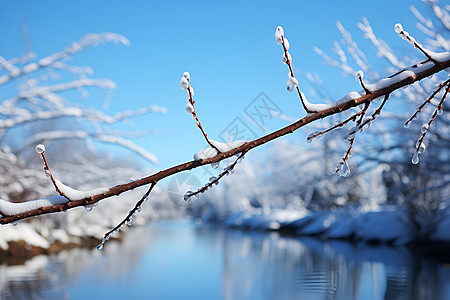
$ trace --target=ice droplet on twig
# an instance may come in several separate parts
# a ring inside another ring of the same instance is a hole
[[[186,192],[183,198],[185,202],[190,202],[190,198],[191,198],[190,194],[192,194],[192,191],[187,191],[189,192]]]
[[[418,164],[419,162],[419,152],[416,150],[413,155],[412,159],[412,163],[414,164]]]
[[[343,164],[340,171],[340,175],[343,177],[348,177],[350,174],[350,169],[346,160]]]
[[[220,163],[218,162],[214,162],[216,163],[211,163],[211,166],[213,169],[217,169],[219,167]]]
[[[41,144],[38,144],[35,149],[38,154],[43,154],[41,153],[45,152],[45,145]]]
[[[104,245],[105,244],[101,243],[96,247],[98,251],[102,251],[104,246]]]
[[[320,133],[319,131],[315,131],[313,132],[307,136],[307,143],[311,143],[314,138],[318,138],[321,136],[319,135]]]
[[[396,23],[398,24],[395,24],[394,29],[397,34],[400,34],[401,31],[403,31],[403,28],[401,24],[400,23]]]
[[[126,221],[126,225],[128,226],[132,226],[133,224],[133,218],[131,217]]]
[[[426,149],[426,147],[424,143],[422,142],[419,147],[417,151],[418,151],[418,154],[422,154]]]
[[[287,89],[289,92],[293,92],[295,90],[299,83],[297,79],[294,77],[289,76],[289,78],[287,84]]]
[[[429,127],[430,126],[426,123],[422,125],[421,129],[421,133],[425,133],[428,129]]]

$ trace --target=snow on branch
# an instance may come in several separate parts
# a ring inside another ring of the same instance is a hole
[[[227,174],[232,173],[236,164],[251,150],[295,131],[311,123],[333,115],[337,115],[352,108],[359,107],[358,111],[349,118],[325,131],[317,134],[318,136],[351,122],[356,124],[348,133],[349,146],[338,169],[344,177],[350,172],[347,164],[357,133],[370,126],[386,104],[390,94],[397,90],[429,77],[450,67],[450,53],[435,54],[425,50],[428,55],[426,60],[404,68],[390,76],[372,84],[363,81],[363,72],[357,72],[356,78],[363,89],[361,92],[352,92],[332,104],[314,104],[307,102],[305,95],[299,90],[299,83],[294,74],[292,67],[292,57],[288,51],[291,43],[284,37],[284,31],[282,27],[278,26],[275,33],[276,42],[283,46],[283,61],[289,68],[287,90],[291,92],[297,90],[302,106],[308,114],[304,117],[282,128],[251,141],[236,141],[226,144],[219,143],[213,140],[209,139],[200,122],[195,110],[194,91],[190,84],[190,74],[185,72],[180,82],[181,88],[187,91],[188,95],[186,110],[194,119],[210,147],[196,153],[194,160],[183,163],[130,182],[103,189],[84,192],[75,191],[53,178],[50,171],[44,155],[45,148],[38,147],[38,151],[42,156],[45,164],[45,168],[58,192],[71,201],[64,201],[59,197],[56,203],[51,202],[35,204],[23,204],[20,208],[14,208],[16,204],[5,205],[0,201],[0,224],[6,224],[33,216],[61,211],[80,206],[92,205],[103,199],[118,195],[144,185],[150,185],[148,190],[119,225],[105,235],[104,239],[99,246],[99,250],[103,249],[104,244],[111,234],[120,228],[123,224],[132,222],[133,215],[140,210],[142,204],[149,196],[152,190],[160,180],[181,172],[211,164],[217,164],[222,160],[235,156],[239,156],[233,163],[224,169],[222,173],[197,191],[186,194],[185,200],[205,191],[217,183]],[[446,87],[445,92],[433,114],[430,124],[438,114],[449,90],[449,84],[447,80],[441,88]],[[369,106],[380,99],[385,99],[372,114],[368,117]],[[397,31],[406,38],[407,34],[396,27]],[[121,143],[120,138],[111,140],[115,143]],[[111,137],[105,137],[104,141],[108,141]],[[1,207],[6,207],[2,212]]]
[[[183,90],[187,90],[188,97],[186,107],[186,113],[190,114],[195,121],[196,122],[196,126],[199,128],[203,135],[206,141],[215,151],[220,152],[220,151],[211,141],[203,128],[203,127],[199,119],[195,109],[195,101],[193,100],[194,94],[194,90],[190,84],[190,73],[188,72],[184,72],[182,77],[180,81],[180,86]]]

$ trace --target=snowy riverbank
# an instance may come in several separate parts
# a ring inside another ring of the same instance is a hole
[[[235,212],[228,215],[222,220],[218,221],[229,227],[257,230],[265,230],[288,231],[300,236],[319,236],[324,239],[348,239],[373,243],[384,243],[399,246],[405,246],[417,242],[450,242],[450,234],[447,229],[450,224],[450,218],[442,212],[442,217],[425,229],[416,228],[411,220],[407,210],[393,207],[384,207],[375,211],[366,211],[362,208],[346,208],[314,212],[287,210],[278,209],[266,214],[262,211],[246,212]]]

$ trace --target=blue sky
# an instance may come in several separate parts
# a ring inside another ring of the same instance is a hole
[[[376,32],[396,50],[403,51],[410,48],[395,35],[393,28],[398,21],[413,34],[418,32],[409,5],[413,4],[420,8],[425,7],[418,1],[287,1],[277,3],[265,1],[209,1],[205,2],[179,1],[19,1],[2,2],[0,13],[0,56],[12,58],[25,52],[26,48],[23,36],[23,23],[26,19],[32,49],[40,58],[61,49],[90,32],[113,32],[122,34],[132,42],[129,47],[110,44],[91,49],[76,56],[72,63],[94,67],[94,77],[109,78],[117,83],[108,112],[113,113],[127,109],[134,109],[151,104],[166,106],[169,111],[164,115],[154,115],[136,119],[135,130],[154,129],[158,134],[136,141],[159,157],[161,162],[156,168],[163,168],[192,159],[192,155],[206,145],[190,117],[185,112],[186,94],[178,85],[184,71],[191,72],[191,83],[194,88],[197,112],[210,137],[219,140],[219,134],[236,118],[243,121],[258,137],[265,133],[247,118],[244,110],[263,91],[283,112],[292,117],[304,117],[296,95],[286,92],[287,68],[281,61],[282,49],[275,43],[274,34],[277,25],[282,25],[289,40],[295,68],[304,72],[317,72],[323,79],[330,94],[338,98],[353,90],[361,90],[354,78],[343,77],[340,72],[324,66],[321,59],[311,50],[315,45],[330,54],[333,40],[340,40],[340,35],[334,23],[340,20],[364,50],[369,45],[356,26],[363,16],[367,17]],[[104,95],[93,93],[85,102],[100,108]],[[266,124],[267,129],[273,130],[287,124],[278,119]],[[373,50],[368,50],[370,63],[377,65]],[[304,141],[304,136],[299,134],[289,138],[293,141]],[[301,80],[300,87],[308,94],[308,85]]]

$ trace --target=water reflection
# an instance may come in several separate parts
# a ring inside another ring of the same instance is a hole
[[[394,248],[386,246],[370,247],[364,244],[353,244],[343,241],[323,241],[313,238],[301,238],[283,237],[275,233],[261,233],[227,230],[204,226],[195,226],[189,223],[167,223],[153,225],[147,228],[138,228],[128,233],[124,243],[108,243],[102,253],[95,250],[77,250],[67,251],[55,256],[38,256],[22,266],[0,266],[0,299],[88,299],[97,298],[122,299],[346,299],[450,299],[450,270],[435,262],[415,255],[405,248]]]

